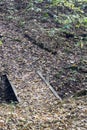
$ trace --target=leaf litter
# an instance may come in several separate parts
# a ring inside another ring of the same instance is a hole
[[[32,44],[29,40],[24,37],[24,32],[21,28],[19,29],[17,25],[17,20],[19,19],[8,21],[10,20],[6,17],[9,16],[9,12],[8,14],[10,8],[6,10],[7,14],[3,12],[3,6],[2,9],[3,13],[0,16],[0,35],[3,35],[2,40],[3,44],[2,46],[4,58],[4,60],[2,60],[2,55],[0,52],[0,66],[2,72],[3,70],[3,64],[5,68],[5,70],[9,76],[12,83],[15,86],[17,90],[18,95],[21,99],[20,103],[15,106],[13,103],[8,105],[9,104],[0,104],[0,129],[5,130],[35,130],[64,130],[86,130],[87,128],[87,97],[71,98],[65,99],[61,102],[55,98],[53,94],[51,93],[49,89],[39,77],[36,73],[36,70],[41,70],[46,79],[51,81],[53,82],[53,75],[55,75],[57,71],[61,70],[61,71],[57,76],[60,78],[58,86],[62,84],[60,81],[61,81],[65,82],[63,80],[67,81],[63,73],[65,73],[63,69],[60,69],[65,66],[66,66],[66,59],[68,63],[70,61],[68,60],[73,60],[73,56],[72,59],[68,59],[64,52],[62,50],[61,46],[59,45],[60,49],[57,50],[57,54],[56,56],[40,48],[36,45]],[[74,80],[77,78],[70,76],[69,72],[66,69],[66,72],[71,82],[70,85],[73,84],[72,81],[74,82],[74,86],[76,85]],[[7,2],[7,7],[14,7],[14,1],[10,1],[9,0]],[[80,76],[85,82],[85,79],[83,75],[79,74],[78,78],[78,80]],[[21,43],[19,40],[11,40],[14,39],[21,39]],[[14,18],[16,14],[16,18],[18,13],[14,13]],[[79,57],[80,56],[76,57],[77,63]],[[77,76],[76,72],[74,72],[74,76]],[[1,2],[4,4],[5,2],[6,1]],[[68,87],[68,83],[64,83],[67,85]],[[72,75],[72,71],[70,69],[71,73]],[[54,87],[54,83],[52,83],[53,85]],[[34,28],[34,23],[33,26]]]

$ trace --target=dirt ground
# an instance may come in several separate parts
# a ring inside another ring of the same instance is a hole
[[[20,103],[16,105],[12,104],[3,104],[5,103],[0,104],[0,129],[3,130],[87,130],[87,96],[78,97],[74,98],[69,98],[78,90],[87,89],[87,72],[86,68],[87,63],[86,59],[87,49],[87,44],[81,49],[75,45],[75,40],[73,36],[67,36],[67,34],[61,33],[57,30],[55,37],[50,37],[46,31],[54,27],[61,28],[61,26],[54,22],[52,18],[45,19],[44,20],[42,16],[45,10],[43,6],[39,4],[39,8],[43,7],[43,12],[39,13],[29,10],[29,12],[25,12],[26,2],[24,7],[22,4],[18,7],[17,1],[6,0],[8,1],[2,0],[4,1],[0,1],[0,39],[3,43],[0,49],[0,65],[1,71],[5,71],[7,73],[12,85],[16,88],[18,96],[20,99]],[[66,98],[62,102],[57,99],[50,90],[41,79],[36,72],[39,70],[46,79],[54,88],[57,92],[62,98]],[[86,34],[87,30],[83,28],[83,30],[77,30],[79,33],[79,35]],[[84,60],[81,63],[81,57]],[[45,4],[47,3],[42,3]]]

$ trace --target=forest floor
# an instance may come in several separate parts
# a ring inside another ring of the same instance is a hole
[[[82,49],[75,44],[80,40],[74,37],[73,33],[69,34],[64,32],[65,31],[60,31],[62,25],[59,24],[54,21],[52,13],[52,9],[49,8],[48,15],[49,13],[48,19],[46,12],[46,3],[39,4],[35,4],[37,11],[29,9],[30,10],[26,11],[26,3],[18,3],[14,1],[8,0],[7,1],[3,0],[4,1],[0,1],[0,40],[3,43],[0,49],[0,65],[1,71],[5,70],[11,82],[15,87],[17,91],[17,94],[20,99],[20,103],[15,105],[13,104],[3,104],[5,103],[0,104],[0,130],[87,130],[87,95],[74,98],[71,97],[78,91],[85,90],[87,89],[87,42]],[[45,78],[54,88],[58,94],[63,100],[62,102],[56,98],[50,90],[41,79],[36,72],[39,70]],[[87,28],[79,28],[77,31],[79,36],[83,36],[85,40],[87,37]],[[50,31],[50,28],[55,29],[55,36],[51,35],[54,31]],[[69,10],[65,9],[64,13],[68,13]],[[61,9],[59,13],[63,13],[63,9]],[[74,32],[73,28],[71,32]]]

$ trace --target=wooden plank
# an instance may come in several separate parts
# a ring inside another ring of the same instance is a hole
[[[62,102],[62,99],[57,93],[54,89],[47,81],[43,76],[41,72],[39,71],[37,71],[37,73],[45,83],[50,89],[57,99],[61,100]]]

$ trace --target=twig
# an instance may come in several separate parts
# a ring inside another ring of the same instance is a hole
[[[62,100],[61,98],[53,88],[46,80],[43,76],[40,71],[37,71],[37,73],[42,79],[45,83],[50,89],[53,93],[57,99]]]

